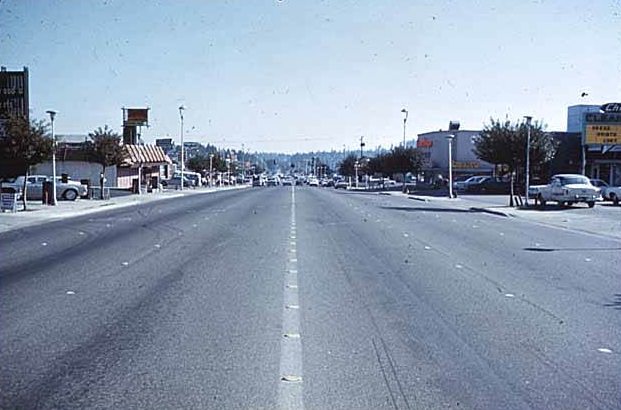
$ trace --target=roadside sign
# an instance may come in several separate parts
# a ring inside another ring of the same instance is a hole
[[[14,191],[12,192],[0,192],[0,209],[3,213],[5,211],[16,212],[17,210],[17,195]]]

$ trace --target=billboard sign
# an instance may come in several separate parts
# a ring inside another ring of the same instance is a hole
[[[617,145],[621,144],[621,111],[617,112],[613,110],[621,109],[621,105],[614,103],[610,103],[605,105],[609,111],[605,113],[586,113],[586,123],[584,133],[584,144],[589,145]]]
[[[124,126],[148,126],[148,114],[149,108],[128,108],[124,110]]]
[[[6,120],[12,116],[23,116],[27,118],[29,114],[28,91],[28,71],[26,67],[23,71],[7,71],[3,68],[0,72],[0,121]]]

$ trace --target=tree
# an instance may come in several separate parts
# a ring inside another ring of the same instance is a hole
[[[382,173],[385,173],[389,175],[401,173],[403,178],[403,186],[405,190],[406,174],[409,172],[413,172],[414,174],[418,174],[422,168],[423,158],[420,152],[416,148],[399,146],[394,148],[388,153],[383,155],[381,166],[383,170]]]
[[[25,117],[17,116],[9,119],[5,124],[5,134],[0,140],[0,162],[5,164],[6,170],[2,173],[13,174],[4,176],[14,176],[23,175],[24,177],[22,201],[23,205],[23,210],[27,210],[27,179],[30,166],[40,163],[49,158],[52,152],[53,146],[53,140],[48,134],[47,127],[44,121],[40,120],[34,120],[30,123]]]
[[[87,144],[87,150],[91,161],[98,163],[102,166],[102,170],[100,178],[100,199],[104,198],[103,192],[104,186],[104,174],[107,167],[121,164],[124,158],[123,153],[123,149],[121,145],[121,136],[110,129],[105,125],[103,129],[100,127],[88,134],[91,140]]]
[[[497,167],[502,166],[513,176],[515,172],[519,176],[524,176],[521,172],[525,166],[527,138],[528,134],[528,125],[525,121],[512,123],[508,120],[504,121],[490,119],[490,125],[485,125],[482,132],[474,140],[474,152],[479,159],[493,164]],[[544,131],[544,125],[536,121],[531,124],[530,147],[530,163],[540,166],[550,162],[555,155],[559,144],[551,136]],[[514,178],[511,178],[511,192],[514,192]],[[511,194],[509,204],[513,207],[513,198]]]
[[[186,164],[189,169],[195,172],[201,173],[202,174],[205,170],[209,170],[210,161],[208,157],[199,155],[189,159]]]
[[[356,155],[354,154],[349,154],[339,165],[339,174],[345,176],[354,176],[355,174],[355,163],[356,163],[358,159]]]

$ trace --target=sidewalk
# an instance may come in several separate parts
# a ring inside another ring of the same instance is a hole
[[[21,211],[22,205],[18,201],[18,213],[0,212],[0,233],[57,220],[109,210],[133,206],[166,199],[191,195],[203,194],[247,188],[247,184],[233,187],[186,189],[182,191],[178,190],[164,190],[160,192],[146,193],[140,195],[136,194],[114,197],[108,200],[88,199],[79,199],[75,201],[58,201],[58,206],[50,206],[44,205],[39,201],[28,201],[28,211]]]
[[[550,206],[543,210],[533,205],[531,200],[531,207],[509,207],[507,195],[492,195],[460,196],[456,198],[449,198],[445,196],[409,194],[391,192],[390,195],[402,196],[413,200],[436,204],[443,207],[460,209],[491,214],[503,217],[518,218],[531,222],[548,226],[617,239],[621,239],[621,207],[614,207],[608,204],[598,203],[595,208],[590,209],[579,205],[569,208],[561,208]]]

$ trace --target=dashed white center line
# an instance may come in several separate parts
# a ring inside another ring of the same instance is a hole
[[[612,353],[612,350],[607,348],[597,348],[598,352],[605,353]]]
[[[298,284],[297,258],[289,258],[284,277],[284,286],[282,330],[279,383],[279,408],[284,409],[303,409],[302,358],[302,345],[300,331],[300,324]],[[296,255],[295,200],[295,187],[291,189],[291,228],[289,246],[290,244],[289,255]]]

